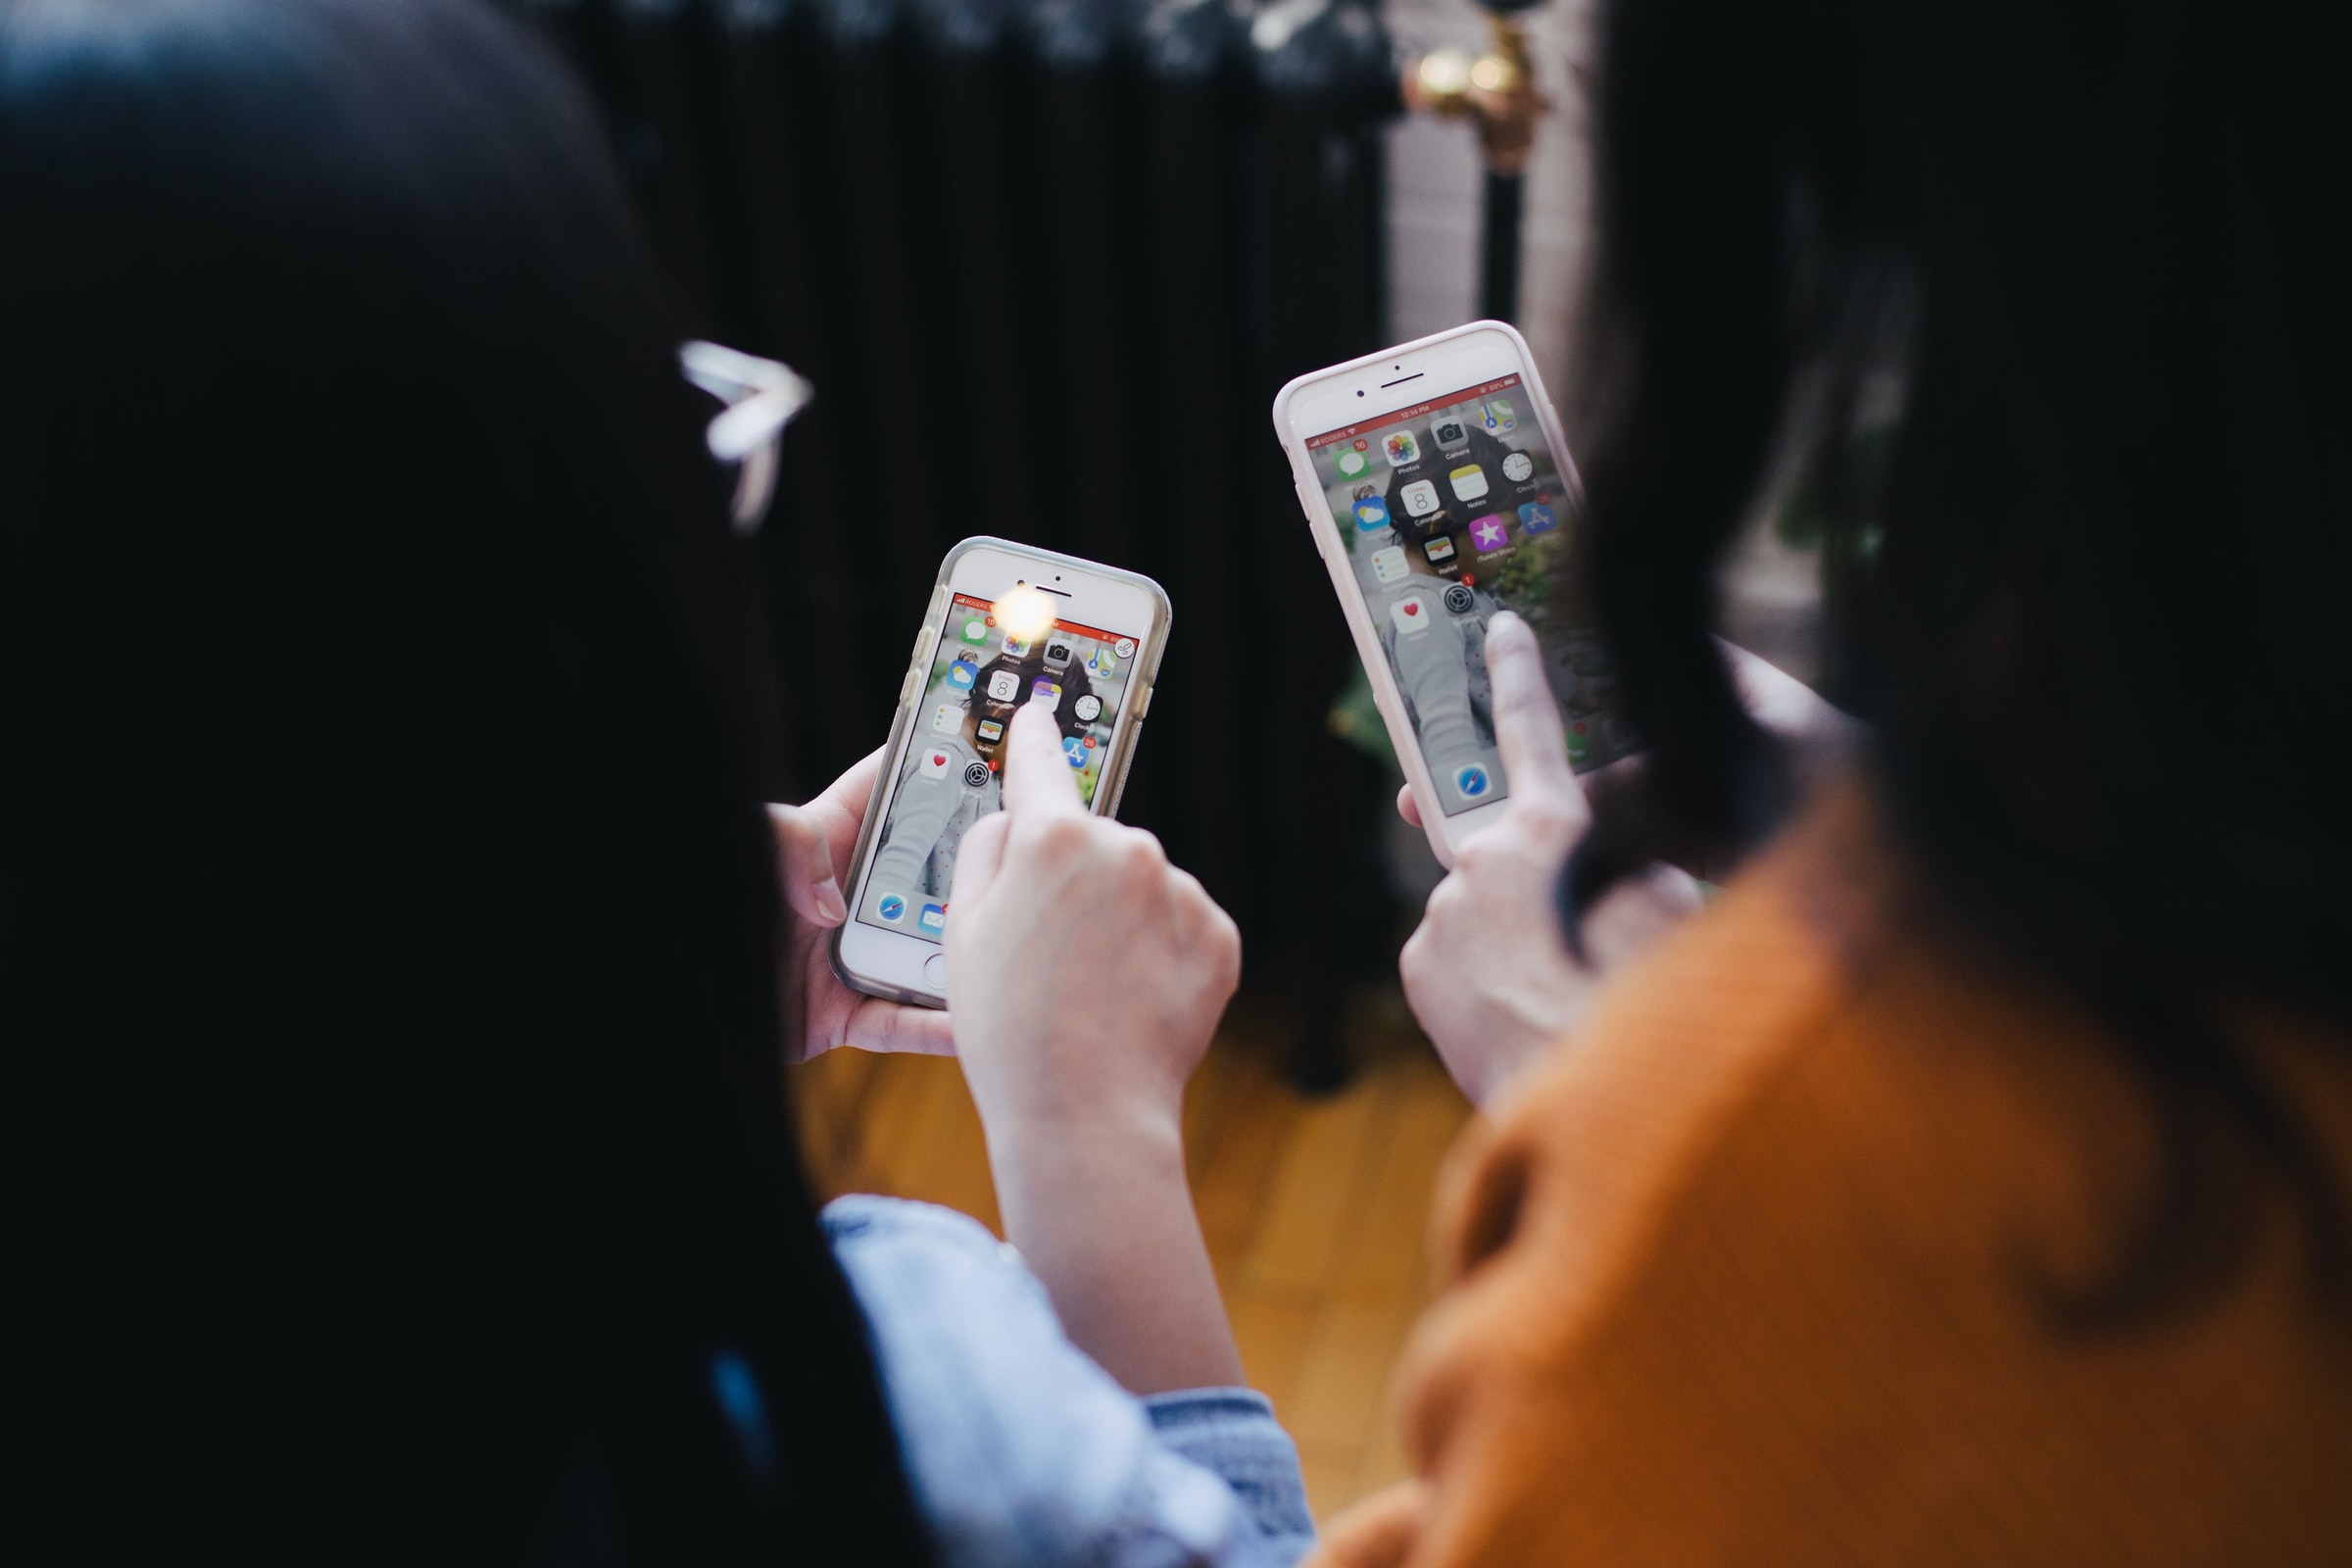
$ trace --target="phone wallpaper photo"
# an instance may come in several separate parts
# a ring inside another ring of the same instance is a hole
[[[1504,799],[1508,790],[1494,743],[1484,645],[1487,620],[1506,607],[1524,617],[1538,635],[1568,732],[1571,761],[1582,772],[1634,751],[1634,739],[1613,711],[1614,680],[1606,652],[1561,573],[1576,521],[1566,483],[1518,376],[1508,375],[1314,438],[1306,444],[1356,580],[1448,815]]]
[[[860,922],[936,943],[941,940],[957,847],[972,823],[1001,806],[999,776],[1013,714],[1025,704],[1050,704],[1061,733],[1064,759],[1072,769],[1082,800],[1092,807],[1141,640],[1118,631],[1058,621],[1027,640],[999,625],[989,601],[957,593],[948,608],[916,710],[914,727],[859,897]]]

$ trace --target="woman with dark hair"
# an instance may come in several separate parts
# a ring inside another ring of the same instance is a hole
[[[968,1221],[868,1200],[817,1219],[796,1156],[779,1065],[830,1045],[947,1050],[946,1019],[851,998],[816,957],[870,770],[803,810],[761,808],[769,737],[752,547],[734,534],[653,277],[588,108],[539,48],[472,0],[10,0],[0,6],[0,531],[5,544],[13,828],[7,888],[12,1027],[0,1102],[10,1336],[0,1358],[0,1558],[23,1564],[94,1560],[704,1562],[1287,1562],[1310,1540],[1294,1450],[1240,1377],[1188,1204],[1144,1212],[1104,1180],[1008,1213],[1073,1337],[1028,1271]],[[1213,1004],[1136,1024],[1136,1070],[1159,1077],[1199,1056],[1236,962],[1231,924],[1131,834],[1104,823],[1051,834],[1063,883],[1103,899],[1119,963],[1158,966]],[[983,980],[967,1054],[1015,1083],[1036,1046],[991,1034]],[[1084,1141],[1037,1151],[999,1113],[1000,1171],[1073,1170]]]
[[[2352,354],[2340,191],[2352,126],[2314,15],[2268,7],[2223,20],[2185,7],[1739,5],[1712,0],[1616,0],[1602,8],[1597,218],[1604,253],[1587,331],[1587,572],[1647,754],[1637,776],[1579,794],[1526,631],[1503,620],[1488,642],[1512,798],[1504,823],[1466,847],[1404,957],[1408,995],[1451,1066],[1495,1117],[1459,1157],[1445,1204],[1442,1297],[1407,1353],[1400,1403],[1417,1478],[1337,1523],[1321,1563],[2345,1562],[2352,1552],[2352,817],[2324,736],[2352,718],[2352,676],[2337,633],[2352,559],[2343,367]],[[1709,623],[1726,544],[1792,469],[1826,521],[1835,586],[1828,664],[1864,725],[1842,769],[1820,787],[1746,708]],[[1697,903],[1664,858],[1734,874],[1721,898],[1595,993],[1599,974]]]

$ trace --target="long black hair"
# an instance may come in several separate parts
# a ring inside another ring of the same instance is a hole
[[[1838,694],[1871,723],[1869,763],[1897,833],[1955,927],[2058,978],[2108,1018],[2157,1098],[2173,1158],[2144,1234],[2091,1317],[2195,1300],[2227,1278],[2255,1215],[2246,1170],[2283,1175],[2319,1235],[2322,1275],[2344,1285],[2345,1206],[2315,1145],[2232,1042],[2228,1009],[2256,1002],[2352,1029],[2352,814],[2331,761],[2335,731],[2352,719],[2352,664],[2338,630],[2352,564],[2352,459],[2347,459],[2348,253],[2338,216],[2352,119],[2308,12],[2267,5],[2221,20],[2184,4],[1745,5],[1717,0],[1612,0],[1602,23],[1597,216],[1604,255],[1590,304],[1587,464],[1591,525],[1581,553],[1650,763],[1635,787],[1605,800],[1562,885],[1571,923],[1625,872],[1669,846],[1729,865],[1767,836],[1793,800],[1788,760],[1741,711],[1708,634],[1724,549],[1780,474],[1810,468],[1838,582],[1826,656]]]
[[[0,7],[0,521],[10,690],[6,1264],[11,1325],[0,1375],[0,1545],[13,1562],[228,1552],[243,1560],[920,1561],[926,1557],[856,1305],[815,1226],[782,1094],[773,850],[760,803],[768,740],[754,564],[731,536],[660,296],[586,103],[532,42],[475,0],[32,0]]]

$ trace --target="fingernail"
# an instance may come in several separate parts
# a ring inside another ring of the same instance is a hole
[[[826,919],[835,922],[845,921],[848,913],[846,902],[835,878],[828,875],[815,887],[815,899],[820,911]]]
[[[1512,611],[1505,609],[1496,611],[1489,619],[1487,628],[1490,635],[1497,630],[1513,627],[1524,627],[1524,621]]]

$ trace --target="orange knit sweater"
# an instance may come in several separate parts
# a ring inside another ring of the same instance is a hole
[[[2160,1164],[2152,1105],[2106,1034],[2071,1003],[1931,938],[1901,913],[1900,879],[1860,796],[1836,796],[1603,999],[1579,1040],[1532,1077],[1455,1153],[1440,1207],[1439,1263],[1448,1288],[1418,1328],[1399,1374],[1400,1416],[1418,1479],[1365,1501],[1330,1530],[1316,1568],[1497,1564],[2352,1563],[2352,1315],[2328,1311],[2310,1285],[2302,1233],[2283,1196],[2266,1198],[2253,1255],[2217,1300],[2115,1331],[2064,1331],[2051,1311],[2052,1291],[2101,1278],[2146,1203]],[[2249,1033],[2267,1073],[2323,1139],[2352,1193],[2352,1050],[2273,1019]]]

